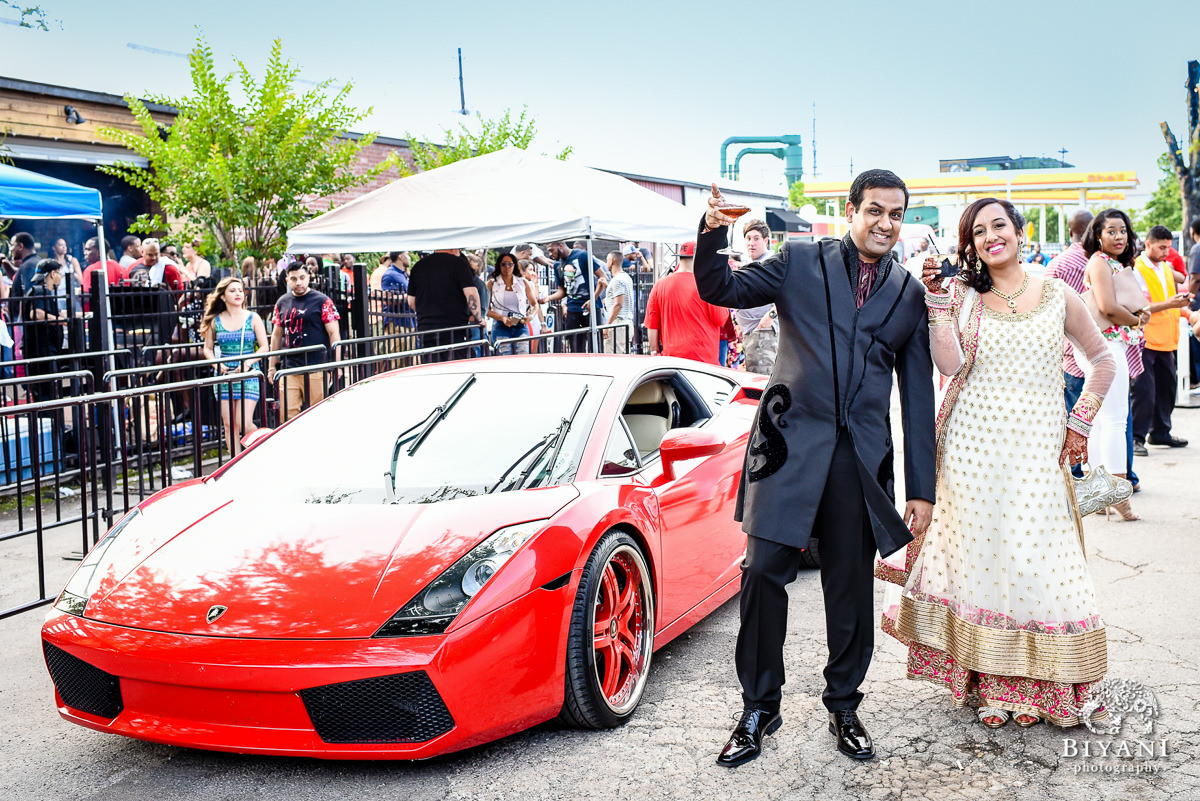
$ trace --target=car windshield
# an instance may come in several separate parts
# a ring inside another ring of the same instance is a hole
[[[465,372],[398,376],[364,382],[334,396],[264,442],[220,475],[218,482],[233,482],[256,497],[281,502],[312,503],[419,504],[532,487],[552,486],[573,481],[588,432],[611,378],[569,374]]]

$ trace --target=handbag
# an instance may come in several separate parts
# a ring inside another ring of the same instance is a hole
[[[245,323],[243,323],[239,345],[239,356],[244,351],[244,347],[246,335],[246,328]],[[238,366],[227,372],[239,372],[248,371],[249,365],[244,362],[239,362]],[[220,346],[214,343],[215,357],[219,360],[222,356]],[[214,375],[222,375],[220,369],[222,365],[219,364],[214,366]],[[250,364],[255,364],[258,362],[253,362]]]
[[[1115,297],[1117,304],[1136,316],[1138,312],[1147,305],[1146,296],[1137,281],[1132,268],[1126,267],[1113,273],[1112,278]],[[1102,332],[1110,328],[1114,325],[1100,310],[1096,300],[1096,294],[1094,288],[1082,295],[1088,309],[1096,323]]]
[[[1074,490],[1080,515],[1086,516],[1130,498],[1133,493],[1132,483],[1123,478],[1112,476],[1102,465],[1087,471],[1083,477],[1074,479]]]

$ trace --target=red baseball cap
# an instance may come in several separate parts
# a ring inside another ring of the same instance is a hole
[[[682,244],[679,251],[679,257],[685,257],[690,258],[694,257],[696,244],[694,241],[689,241]]]

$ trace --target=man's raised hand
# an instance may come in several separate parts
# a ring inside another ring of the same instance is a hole
[[[705,224],[708,229],[712,230],[733,224],[734,219],[722,213],[719,209],[720,205],[724,200],[716,184],[712,183],[712,195],[708,199],[708,207],[705,217]]]

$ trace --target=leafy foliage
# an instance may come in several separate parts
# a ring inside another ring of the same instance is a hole
[[[1165,153],[1158,158],[1158,164],[1163,173],[1151,197],[1145,205],[1144,210],[1139,216],[1137,229],[1144,232],[1154,225],[1163,225],[1172,231],[1180,231],[1183,226],[1182,216],[1183,212],[1182,195],[1179,181],[1169,155]]]
[[[224,260],[234,262],[247,255],[261,257],[283,250],[287,230],[311,216],[304,198],[326,196],[363,183],[397,164],[394,156],[356,176],[353,170],[360,152],[374,141],[374,132],[353,140],[342,135],[371,114],[348,104],[349,83],[329,98],[330,79],[299,95],[293,86],[300,69],[283,59],[281,40],[275,40],[261,84],[239,60],[236,77],[246,101],[239,106],[230,95],[235,73],[219,76],[211,49],[201,37],[189,57],[193,94],[181,98],[151,97],[150,101],[174,107],[179,112],[170,127],[161,127],[141,100],[126,94],[126,101],[142,133],[103,128],[99,133],[150,161],[148,170],[128,163],[98,168],[148,192],[166,217],[182,223],[185,237],[207,230],[215,239]],[[150,233],[167,227],[162,215],[141,215],[133,229]]]
[[[1046,208],[1045,242],[1059,242],[1059,214],[1056,208]],[[1039,240],[1040,225],[1042,209],[1038,207],[1032,207],[1021,210],[1026,219],[1027,223],[1032,226],[1032,233],[1031,240],[1035,241]]]
[[[410,143],[413,162],[418,171],[426,171],[465,159],[511,147],[522,149],[528,149],[536,135],[536,126],[527,109],[523,107],[518,118],[514,121],[511,110],[506,110],[502,116],[496,119],[487,119],[477,115],[478,130],[472,130],[465,124],[460,124],[458,131],[444,130],[445,144],[439,145],[415,141],[411,134],[407,135]],[[573,150],[568,146],[555,156],[561,160],[567,159]],[[402,175],[412,175],[416,170],[402,162],[400,168]]]
[[[797,210],[808,204],[813,205],[820,209],[819,201],[815,199],[810,199],[805,196],[804,182],[797,180],[790,185],[788,195],[788,204],[792,210]]]
[[[37,29],[43,31],[49,31],[49,18],[46,11],[40,6],[23,6],[11,0],[0,0],[0,5],[16,10],[20,15],[17,25],[21,27]]]

